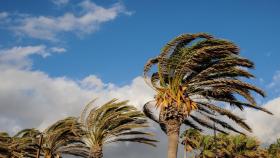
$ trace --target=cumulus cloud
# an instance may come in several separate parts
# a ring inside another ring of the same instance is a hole
[[[48,57],[49,56],[53,53],[61,53],[66,51],[66,49],[64,48],[57,47],[53,47],[49,49],[44,45],[37,45],[35,46],[16,46],[12,48],[8,49],[4,49],[0,50],[0,69],[9,69],[13,68],[20,69],[27,69],[31,68],[32,64],[32,60],[30,60],[30,56],[33,55],[38,55],[43,57],[44,58]]]
[[[60,16],[32,16],[30,15],[23,18],[18,18],[14,17],[11,23],[11,27],[14,32],[18,35],[24,35],[33,38],[54,41],[58,41],[58,35],[62,33],[73,33],[80,36],[83,35],[90,34],[98,30],[101,24],[111,21],[117,18],[118,15],[122,13],[130,15],[130,12],[126,11],[125,6],[121,3],[116,3],[111,6],[107,8],[100,6],[89,0],[85,0],[77,5],[79,12],[67,12]],[[65,3],[68,1],[63,0],[53,1],[59,4]],[[16,24],[16,26],[12,25]]]
[[[29,58],[30,55],[34,55],[35,54],[39,55],[43,57],[46,57],[50,55],[47,51],[46,53],[46,47],[43,45],[37,45],[39,46],[34,46],[18,47],[14,47],[10,49],[8,49],[0,50],[0,68],[2,67],[7,68],[11,68],[11,67],[20,69],[21,68],[26,68],[31,66],[32,62]]]
[[[273,77],[272,76],[272,80],[270,84],[268,84],[268,87],[271,91],[272,89],[274,93],[277,94],[280,92],[279,88],[280,90],[280,71],[276,71]]]
[[[273,114],[274,115],[269,115],[263,112],[254,110],[255,109],[247,109],[243,112],[241,113],[239,112],[238,114],[243,116],[246,120],[247,123],[252,127],[253,133],[250,135],[255,136],[260,139],[263,143],[268,144],[275,142],[277,138],[280,138],[280,129],[279,125],[280,119],[280,97],[278,97],[264,104],[263,107],[272,112]]]

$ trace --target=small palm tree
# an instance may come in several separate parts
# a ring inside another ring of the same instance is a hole
[[[114,99],[110,101],[99,107],[91,108],[93,101],[88,104],[83,111],[80,117],[80,120],[83,126],[83,140],[89,149],[89,158],[103,158],[103,146],[110,143],[119,142],[135,142],[142,143],[154,146],[157,141],[149,138],[153,134],[142,131],[145,127],[148,127],[148,124],[144,114],[139,111],[134,107],[127,105],[128,101],[116,102],[118,100]]]
[[[36,154],[37,147],[36,145],[36,141],[31,137],[24,133],[30,129],[26,129],[19,132],[15,135],[12,137],[10,137],[8,133],[2,132],[0,134],[0,157],[5,157],[9,158],[10,157],[17,158],[21,158],[26,157],[35,158]]]
[[[151,107],[148,102],[144,107],[144,111],[150,118],[159,123],[161,127],[168,135],[168,158],[176,158],[179,138],[180,125],[185,124],[194,128],[201,130],[197,125],[198,124],[205,127],[214,129],[214,122],[225,129],[237,132],[242,133],[229,124],[221,120],[215,118],[215,113],[226,116],[248,131],[252,129],[245,123],[243,119],[235,115],[229,111],[219,106],[222,103],[227,103],[242,110],[246,107],[257,109],[271,114],[270,112],[258,106],[257,105],[254,98],[251,93],[253,91],[265,97],[264,91],[248,83],[241,81],[241,77],[252,78],[254,76],[246,70],[255,66],[250,60],[240,57],[238,47],[233,43],[229,41],[215,38],[208,34],[202,33],[197,34],[184,34],[175,38],[165,45],[158,56],[149,60],[144,67],[144,77],[146,82],[156,91],[154,107],[160,109],[159,117],[152,116]],[[227,132],[220,128],[215,129],[226,134]],[[198,114],[191,113],[196,110]],[[239,95],[242,97],[235,97]]]
[[[275,143],[271,144],[268,149],[269,154],[271,158],[280,158],[280,139],[277,139]]]
[[[9,135],[8,133],[4,132],[0,132],[0,157],[7,158],[5,157],[10,157],[11,153],[9,146],[10,146],[12,139]]]
[[[196,150],[200,150],[200,152],[197,157],[200,158],[267,158],[267,151],[260,147],[260,143],[255,138],[246,136],[244,135],[231,135],[219,134],[214,141],[214,136],[208,135],[204,135],[200,143],[200,147],[196,148]]]
[[[202,158],[208,157],[209,158],[230,158],[232,154],[231,155],[233,144],[230,135],[228,135],[220,133],[216,136],[207,135],[203,135],[199,146],[201,146],[200,147],[196,149],[201,151],[197,157]]]
[[[181,138],[184,140],[180,143],[184,145],[185,152],[192,152],[194,150],[199,148],[200,147],[201,139],[202,141],[202,136],[200,131],[193,128],[190,128],[184,132],[181,136]],[[186,158],[186,155],[185,156]]]
[[[213,148],[214,146],[214,138],[212,136],[208,135],[204,135],[202,138],[200,145],[200,154],[196,157],[201,158],[215,158],[216,154],[214,153],[218,150]]]
[[[260,143],[256,138],[250,137],[243,135],[236,135],[231,137],[232,144],[231,157],[236,158],[263,158],[267,157],[267,151],[263,149],[260,147]]]

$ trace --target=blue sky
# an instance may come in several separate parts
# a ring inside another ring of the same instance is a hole
[[[241,55],[250,59],[255,62],[256,68],[253,72],[257,78],[251,82],[261,87],[267,92],[268,98],[257,100],[280,115],[280,110],[276,110],[275,105],[280,104],[280,47],[279,43],[280,27],[280,0],[257,0],[253,1],[245,0],[162,0],[66,0],[47,0],[43,1],[33,0],[1,0],[0,10],[0,82],[6,84],[0,85],[0,99],[2,103],[0,107],[0,127],[6,127],[12,132],[19,129],[33,126],[44,127],[53,121],[68,114],[76,114],[80,107],[76,105],[84,103],[96,95],[101,96],[103,101],[111,97],[115,97],[133,100],[136,105],[142,104],[153,96],[153,92],[144,85],[141,76],[145,62],[150,58],[156,56],[167,42],[176,36],[185,33],[207,32],[219,38],[227,39],[236,43],[241,48]],[[274,135],[273,139],[280,136],[280,129],[276,123],[267,134],[260,129],[273,121],[266,116],[255,115],[264,120],[255,123],[254,112],[249,111],[243,115],[252,123],[258,137],[263,138],[267,135]],[[40,109],[47,111],[52,115],[40,114]],[[9,96],[15,96],[12,101]],[[69,112],[64,112],[66,106]]]
[[[59,41],[53,42],[25,37],[19,37],[5,28],[0,30],[0,39],[1,47],[10,47],[16,45],[27,45],[42,44],[65,47],[68,51],[62,54],[53,56],[47,59],[36,58],[34,68],[47,72],[52,76],[59,76],[64,75],[73,78],[82,78],[92,73],[97,75],[107,82],[109,81],[119,84],[124,84],[130,81],[136,76],[141,75],[143,66],[145,62],[148,58],[156,55],[167,41],[180,34],[184,33],[207,32],[219,37],[231,40],[240,46],[243,56],[247,57],[255,61],[257,67],[255,74],[269,83],[276,70],[280,69],[279,57],[280,47],[278,37],[280,33],[280,12],[279,8],[280,2],[276,0],[267,2],[263,0],[253,1],[242,1],[244,0],[225,1],[215,0],[210,2],[205,0],[189,1],[152,1],[146,0],[138,1],[134,0],[126,1],[106,1],[96,0],[95,3],[100,6],[109,7],[116,3],[121,3],[132,15],[119,14],[117,18],[107,23],[101,24],[98,31],[79,37],[72,33],[64,33],[59,36]],[[14,0],[14,1],[1,1],[0,11],[16,13],[25,13],[34,16],[60,16],[67,12],[74,12],[79,9],[75,6],[80,2],[74,0],[70,3],[64,6],[56,6],[50,1],[28,1]]]

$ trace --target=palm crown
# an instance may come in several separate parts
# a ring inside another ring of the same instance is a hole
[[[91,108],[92,102],[89,103],[83,111],[81,115],[80,120],[83,126],[83,131],[84,135],[82,139],[90,149],[90,157],[98,158],[103,156],[102,149],[103,145],[116,142],[125,142],[123,141],[143,143],[154,146],[157,141],[149,138],[152,134],[140,130],[148,126],[147,121],[143,113],[139,111],[134,107],[127,105],[128,101],[116,102],[118,100],[114,99],[110,101],[99,107],[95,107]]]
[[[214,38],[210,35],[203,33],[197,34],[185,34],[177,37],[168,43],[157,57],[149,60],[145,66],[144,71],[144,76],[147,83],[157,92],[155,97],[156,107],[163,109],[170,107],[174,107],[180,111],[183,116],[189,116],[193,119],[189,119],[188,122],[194,121],[202,125],[211,127],[211,125],[190,113],[194,110],[209,114],[205,116],[210,120],[214,121],[213,111],[226,116],[233,120],[246,130],[251,131],[248,125],[240,118],[229,111],[218,106],[220,102],[228,103],[233,106],[235,106],[242,110],[246,107],[254,108],[269,113],[266,109],[257,106],[254,98],[251,93],[251,90],[265,97],[264,91],[250,84],[240,80],[240,77],[252,78],[254,76],[246,70],[249,68],[253,68],[254,64],[250,60],[240,57],[238,47],[233,43],[226,40],[218,39]],[[234,129],[223,123],[216,120],[219,124],[226,128]],[[236,97],[237,94],[245,98]],[[151,67],[155,65],[158,66],[154,69]]]
[[[53,124],[45,130],[43,134],[42,151],[46,158],[56,157],[60,157],[62,154],[66,154],[79,156],[84,157],[88,156],[88,147],[87,149],[81,139],[80,124],[77,118],[73,117],[68,117],[66,118],[58,121]]]

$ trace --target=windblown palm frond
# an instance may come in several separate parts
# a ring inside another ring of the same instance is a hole
[[[152,134],[147,132],[142,131],[143,128],[148,127],[147,121],[143,113],[139,111],[133,106],[128,105],[128,101],[117,102],[117,99],[113,99],[103,105],[99,107],[94,107],[90,109],[88,105],[83,111],[80,119],[83,125],[83,130],[85,134],[83,138],[84,141],[91,150],[91,155],[97,157],[102,157],[102,149],[103,145],[110,143],[127,141],[130,142],[135,142],[142,143],[154,146],[157,141],[148,137],[152,136]]]

